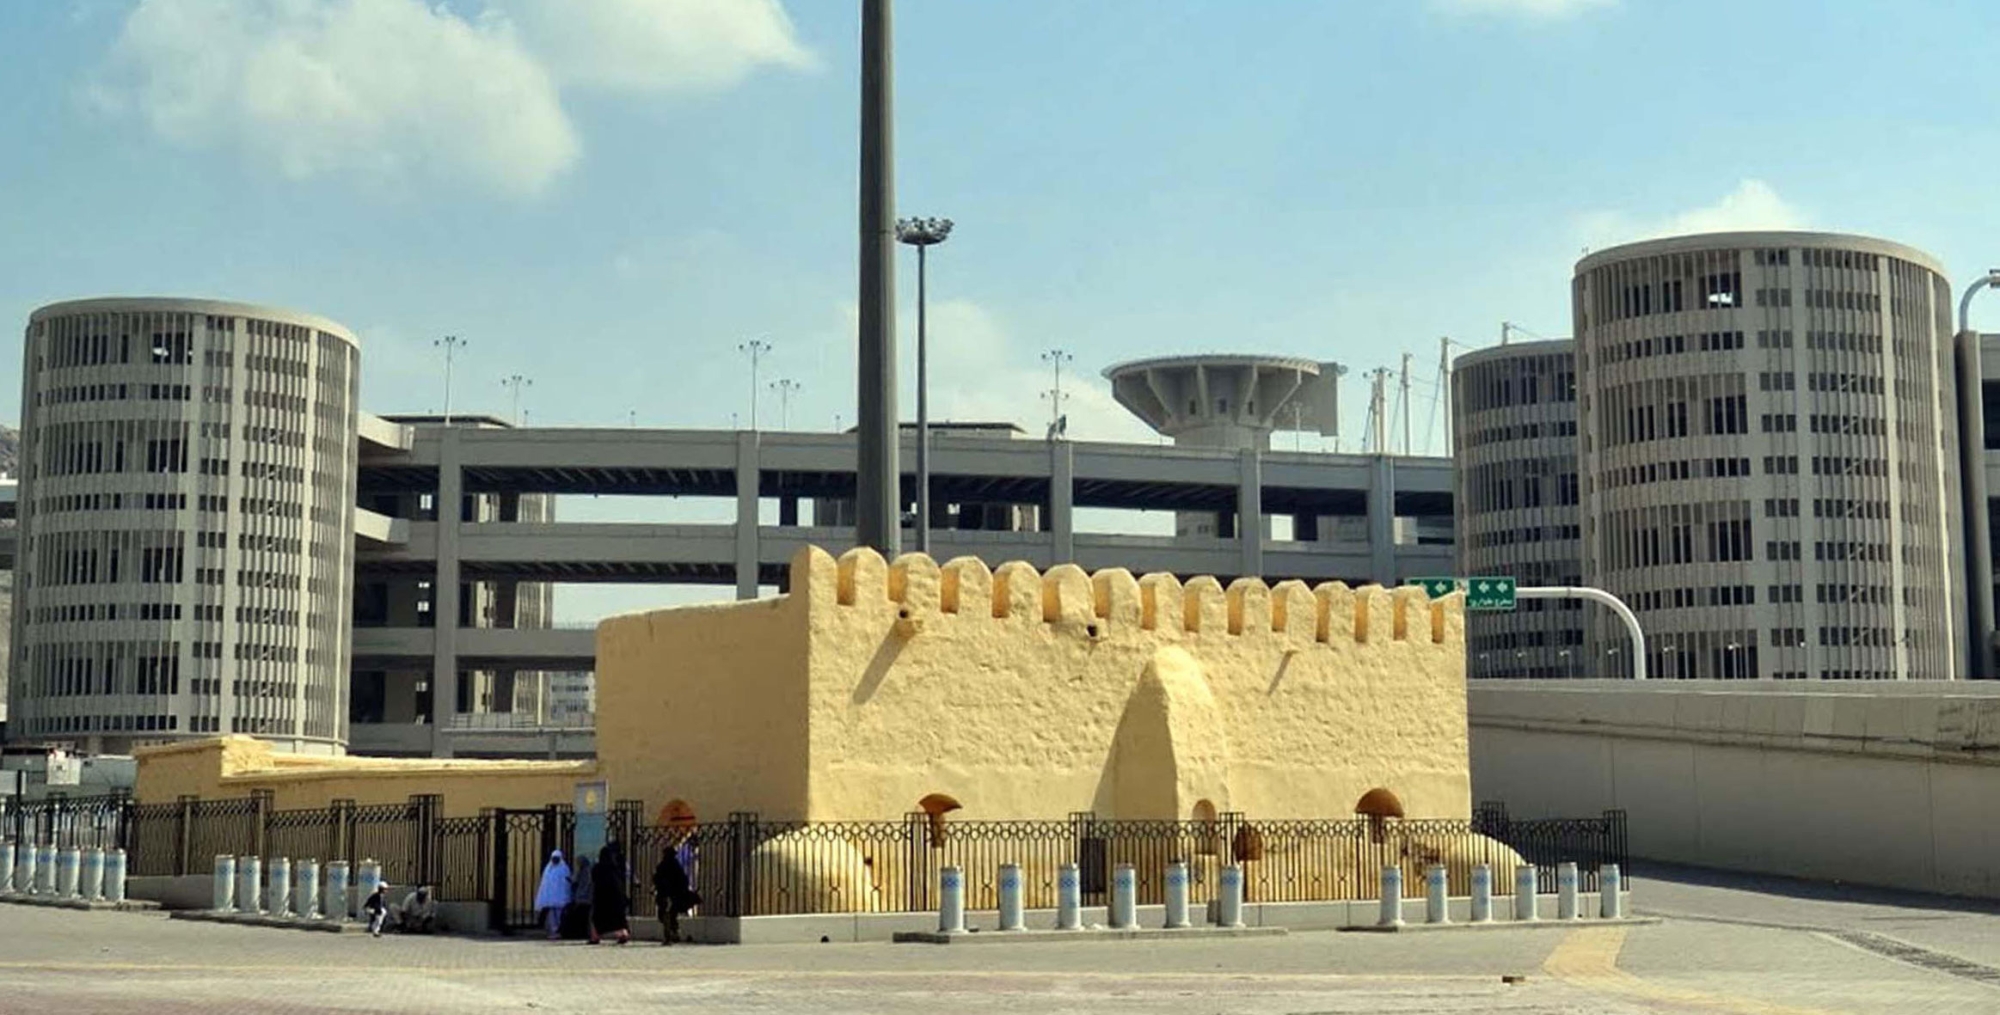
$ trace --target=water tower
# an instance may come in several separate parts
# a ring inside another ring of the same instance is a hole
[[[1118,402],[1179,446],[1238,451],[1245,449],[1269,450],[1273,430],[1316,432],[1324,437],[1338,435],[1338,379],[1347,371],[1339,364],[1282,356],[1208,354],[1145,359],[1118,364],[1104,370]],[[1178,513],[1176,531],[1181,536],[1228,536],[1221,519],[1211,512]]]

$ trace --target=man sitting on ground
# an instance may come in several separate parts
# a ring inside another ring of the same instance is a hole
[[[429,886],[420,886],[410,893],[395,908],[395,924],[398,930],[405,933],[433,933],[436,928],[436,905],[434,896]]]

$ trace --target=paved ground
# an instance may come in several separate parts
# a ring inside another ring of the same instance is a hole
[[[1675,914],[1661,925],[1383,936],[1321,933],[1269,939],[1031,945],[971,949],[881,945],[749,947],[588,946],[513,939],[373,939],[170,921],[156,916],[0,907],[0,1013],[473,1012],[620,1013],[678,1008],[704,1012],[914,1015],[946,1011],[1306,1015],[1499,1012],[1520,1015],[1935,1013],[2000,1011],[2000,910],[1940,900],[1667,870],[1640,871],[1640,911]]]

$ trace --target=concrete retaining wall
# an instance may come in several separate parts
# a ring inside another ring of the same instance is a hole
[[[208,909],[213,901],[213,875],[131,877],[127,879],[127,898],[156,902],[163,910]]]
[[[1470,696],[1472,773],[1476,799],[1506,801],[1515,816],[1586,815],[1614,807],[1628,811],[1630,851],[1636,857],[1718,868],[2000,899],[2000,685],[1953,683],[1820,683],[1687,681],[1474,681]]]

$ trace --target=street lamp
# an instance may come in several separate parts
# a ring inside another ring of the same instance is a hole
[[[926,323],[927,282],[926,273],[928,247],[945,242],[954,226],[950,219],[930,218],[908,218],[896,222],[895,233],[898,242],[915,247],[918,255],[916,442],[916,550],[929,554],[931,521],[930,502],[930,477],[928,447],[927,364],[927,330]]]
[[[759,339],[753,339],[739,345],[739,351],[749,355],[751,368],[750,379],[750,431],[755,432],[758,428],[758,371],[759,361],[762,355],[771,351],[772,347],[769,342]]]
[[[452,377],[452,370],[455,351],[464,347],[466,342],[457,336],[449,335],[433,342],[435,346],[444,349],[445,359],[443,422],[448,427],[451,423]]]
[[[523,387],[532,387],[532,380],[520,374],[514,374],[501,379],[502,386],[510,389],[512,397],[512,409],[511,424],[517,428],[523,425],[524,419],[521,404]]]
[[[1062,369],[1064,364],[1073,360],[1074,356],[1062,348],[1054,348],[1041,354],[1041,361],[1052,366],[1054,373],[1053,387],[1042,395],[1051,402],[1051,421],[1047,437],[1052,441],[1066,433],[1066,420],[1062,412],[1062,406],[1069,396],[1062,391]]]
[[[1961,333],[1969,331],[1969,306],[1974,295],[1983,288],[1993,287],[2000,288],[2000,268],[1991,268],[1987,274],[1971,283],[1964,292],[1959,305],[1958,322],[1958,329]]]
[[[789,407],[790,397],[802,387],[801,382],[790,378],[781,378],[768,385],[773,390],[778,392],[780,399],[781,416],[780,431],[788,429]]]

